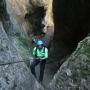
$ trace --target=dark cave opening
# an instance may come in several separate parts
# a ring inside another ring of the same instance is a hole
[[[53,0],[53,12],[55,29],[54,38],[54,44],[55,44],[54,48],[55,50],[53,51],[56,51],[60,59],[61,58],[62,58],[69,54],[70,54],[76,49],[78,42],[85,38],[88,34],[90,31],[90,5],[89,0],[67,0],[69,1],[65,0]],[[58,47],[60,48],[57,48]]]

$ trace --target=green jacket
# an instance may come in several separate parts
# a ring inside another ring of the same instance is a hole
[[[34,57],[37,53],[37,58],[43,59],[47,59],[48,57],[48,49],[44,47],[41,49],[40,49],[36,47],[33,49],[33,55]],[[36,51],[36,49],[37,49],[37,50]]]

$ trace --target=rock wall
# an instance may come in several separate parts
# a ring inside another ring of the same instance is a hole
[[[45,13],[44,10],[45,6],[46,8],[47,3],[46,2],[48,1],[44,0],[36,0],[38,1],[30,0],[12,0],[14,1],[10,0],[8,0],[6,1],[7,5],[7,9],[9,14],[11,18],[11,20],[15,19],[19,25],[20,27],[21,25],[22,31],[23,29],[25,33],[29,35],[32,31],[33,30],[34,31],[38,31],[35,29],[39,29],[41,26],[40,25],[42,21],[43,16],[44,18],[43,13]]]
[[[89,90],[90,86],[90,36],[87,37],[82,41],[78,44],[78,46],[76,50],[66,61],[67,62],[64,62],[60,68],[57,73],[54,77],[54,78],[51,83],[50,86],[52,90]]]
[[[20,63],[10,64],[5,65],[1,65],[2,64],[8,63],[10,62],[14,62],[14,61],[16,62],[22,60],[22,59],[16,50],[12,45],[9,40],[4,30],[3,29],[2,24],[0,23],[0,90],[22,90],[20,89],[27,90],[34,90],[32,86],[33,86],[31,82],[33,82],[32,79],[32,77],[34,81],[34,79],[31,74],[29,69],[27,67],[25,63],[24,62]]]
[[[59,57],[64,57],[69,54],[73,52],[74,51],[76,47],[78,42],[87,36],[90,31],[90,24],[89,26],[90,21],[89,14],[90,16],[89,12],[90,10],[89,3],[90,5],[89,0],[85,1],[86,0],[79,0],[81,1],[75,0],[76,1],[72,0],[53,0],[53,12],[54,16],[55,32],[54,37],[55,43],[55,47],[54,51],[57,51],[54,53],[59,52],[57,53]],[[58,47],[60,48],[57,48]]]
[[[90,9],[88,0],[86,1],[88,2],[81,0],[80,2],[77,0],[76,1],[72,0],[66,1],[68,0],[53,0],[53,10],[55,27],[54,46],[52,52],[53,50],[53,59],[58,60],[59,60],[62,65],[61,58],[71,54],[75,49],[77,50],[68,58],[69,59],[63,59],[66,61],[59,69],[51,83],[49,88],[53,90],[81,90],[89,90],[90,87],[89,82],[90,84],[89,76],[90,72],[89,57],[90,52],[89,51],[90,41],[90,37],[85,38],[88,34],[89,32],[90,24],[89,26],[90,21],[89,14]],[[1,0],[0,3],[0,20],[2,23],[2,25],[0,23],[0,63],[5,63],[8,61],[17,61],[22,60],[21,55],[23,56],[22,52],[26,54],[25,55],[25,60],[28,56],[26,53],[27,52],[23,52],[23,49],[26,50],[26,48],[21,49],[23,45],[22,45],[19,39],[15,34],[18,32],[23,36],[28,38],[27,32],[31,33],[32,29],[38,32],[37,27],[34,26],[36,25],[41,28],[41,21],[45,14],[45,11],[47,7],[46,2],[48,1],[34,0],[5,0]],[[37,87],[38,87],[42,90],[43,90],[43,87],[39,86],[39,82],[38,84],[35,79],[31,74],[25,63],[21,63],[17,64],[9,64],[11,65],[0,66],[0,87],[1,89],[10,90],[22,90],[20,89],[27,90],[38,90]],[[85,39],[79,44],[77,49],[76,48],[77,45],[79,41],[81,41],[84,37]],[[3,24],[4,29],[5,30],[3,30],[2,26]],[[50,17],[53,17],[50,13]],[[48,23],[52,25],[52,22]],[[28,39],[24,39],[25,42]],[[50,3],[50,7],[51,9],[51,5]],[[51,11],[47,11],[49,12],[51,13]],[[50,68],[50,72],[51,74],[51,70]],[[51,18],[50,19],[49,21],[51,21]],[[30,53],[29,55],[31,58]],[[34,28],[31,27],[36,27]],[[8,38],[9,35],[9,40]]]
[[[90,60],[90,56],[89,58],[90,51],[89,53],[90,45],[90,36],[86,36],[90,33],[90,27],[89,22],[90,24],[89,12],[90,10],[89,3],[90,5],[89,0],[85,1],[81,0],[82,1],[74,0],[68,0],[70,1],[64,0],[58,0],[60,1],[53,0],[53,11],[54,15],[55,31],[54,37],[55,47],[54,45],[55,56],[57,53],[58,61],[59,59],[61,63],[62,58],[61,60],[60,58],[64,57],[69,54],[72,53],[70,56],[68,59],[64,59],[65,62],[62,64],[57,73],[54,77],[50,85],[51,90],[89,90],[90,86],[90,70],[89,72],[90,66],[89,64]],[[82,41],[78,44],[78,43],[81,39]],[[71,51],[75,50],[75,52],[71,53],[73,52]],[[85,40],[82,40],[83,38]]]

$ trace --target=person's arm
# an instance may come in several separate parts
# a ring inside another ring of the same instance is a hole
[[[35,56],[36,52],[36,47],[34,47],[33,52],[33,56]]]
[[[41,57],[42,61],[43,59],[47,59],[48,57],[48,50],[49,49],[45,48],[45,55],[42,59]]]
[[[49,58],[48,57],[48,50],[49,49],[45,48],[45,59]]]

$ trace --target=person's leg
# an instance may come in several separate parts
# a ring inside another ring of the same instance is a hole
[[[36,64],[37,66],[38,64],[40,61],[41,60],[37,60],[37,59],[33,61],[30,66],[32,74],[36,77],[35,68]]]
[[[39,82],[42,82],[43,80],[44,72],[46,60],[42,60],[40,63],[40,73]]]

